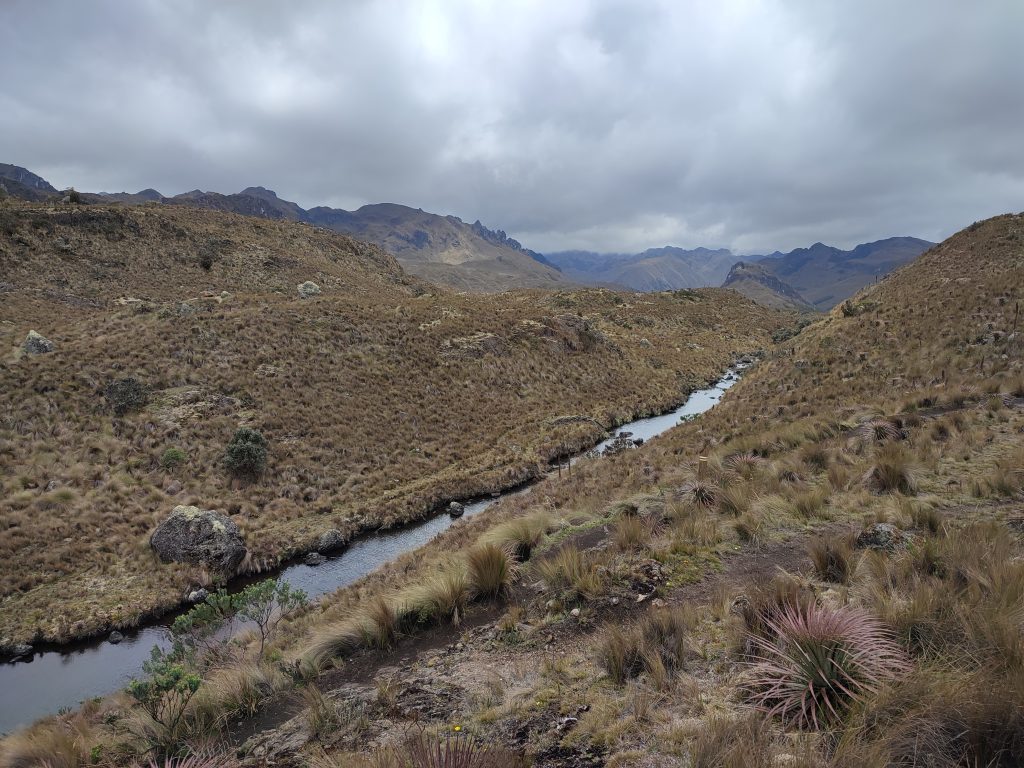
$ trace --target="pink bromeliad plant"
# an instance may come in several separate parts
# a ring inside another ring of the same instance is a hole
[[[804,606],[787,606],[764,618],[764,634],[749,636],[754,657],[746,687],[755,704],[770,715],[777,715],[788,725],[817,729],[840,719],[850,706],[877,690],[883,683],[909,670],[909,659],[891,633],[875,618],[859,610],[847,608],[835,609],[812,604]]]

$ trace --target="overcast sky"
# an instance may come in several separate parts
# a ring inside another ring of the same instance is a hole
[[[226,192],[261,184],[306,207],[323,204],[350,209],[369,202],[397,202],[503,229],[535,250],[635,251],[662,245],[731,247],[740,252],[786,250],[819,240],[843,246],[903,233],[938,240],[977,219],[1024,208],[1024,0],[764,0],[584,0],[403,2],[263,0],[0,0],[0,161],[23,165],[58,186],[91,191],[134,191],[153,186],[167,196],[196,188]]]

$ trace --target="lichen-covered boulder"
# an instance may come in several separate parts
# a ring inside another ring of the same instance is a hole
[[[888,523],[873,523],[859,533],[856,539],[856,547],[887,551],[893,551],[906,545],[908,539],[907,535],[895,526]]]
[[[330,529],[321,534],[317,541],[317,550],[321,552],[329,552],[338,549],[345,545],[345,540],[340,530],[336,529]]]
[[[225,573],[233,573],[246,555],[246,547],[238,527],[229,517],[211,510],[202,510],[194,506],[176,506],[169,517],[158,526],[151,536],[149,543],[163,562],[182,562],[207,567]]]
[[[22,346],[23,349],[26,353],[35,355],[48,353],[53,351],[54,347],[54,343],[34,330],[30,330]]]
[[[312,297],[321,294],[321,288],[315,283],[311,281],[306,281],[298,285],[297,289],[299,297],[303,299]]]

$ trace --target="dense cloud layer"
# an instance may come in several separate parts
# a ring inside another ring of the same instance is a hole
[[[499,226],[534,249],[638,250],[663,244],[726,246],[742,251],[786,249],[822,239],[841,246],[906,233],[937,240],[977,218],[1024,208],[1024,48],[1024,4],[1017,0],[965,4],[960,0],[867,0],[856,2],[725,0],[718,2],[571,0],[495,3],[471,0],[314,2],[166,0],[3,0],[0,4],[0,161],[24,165],[60,187],[113,191],[155,187],[167,195],[197,188],[228,192],[262,184],[307,207],[323,203],[352,209],[366,202],[393,201]]]

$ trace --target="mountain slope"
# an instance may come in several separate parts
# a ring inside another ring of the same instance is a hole
[[[489,231],[478,221],[471,225],[454,216],[440,216],[401,205],[387,203],[364,206],[355,211],[318,207],[308,211],[307,217],[312,223],[376,243],[397,257],[406,269],[430,281],[459,289],[488,291],[521,287],[561,288],[569,284],[564,276],[541,257],[500,232]]]
[[[644,291],[669,290],[721,285],[736,257],[728,250],[699,248],[691,250],[667,246],[660,248],[653,248],[638,254],[601,254],[584,251],[569,251],[546,254],[546,258],[571,278],[582,283],[616,285]]]
[[[737,262],[730,270],[722,287],[735,290],[754,301],[765,306],[802,312],[814,311],[814,307],[807,302],[797,291],[774,275],[759,263]]]
[[[209,578],[190,566],[153,566],[144,538],[176,503],[228,511],[246,536],[252,572],[309,548],[330,528],[348,537],[359,531],[421,517],[447,502],[505,488],[542,473],[551,458],[605,436],[592,420],[611,426],[637,414],[659,412],[720,372],[736,354],[764,347],[786,318],[728,291],[626,296],[600,290],[552,293],[525,291],[489,296],[434,293],[380,248],[321,228],[182,206],[54,206],[0,202],[0,350],[0,520],[0,555],[8,567],[0,580],[0,637],[62,639],[134,620],[148,609],[176,605],[183,592]],[[256,482],[233,482],[223,463],[225,446],[240,425],[260,430],[269,442],[269,465]],[[136,411],[115,415],[105,394],[109,385],[131,376],[149,395]],[[37,330],[56,345],[50,354],[28,355],[19,348],[30,330]],[[295,287],[308,279],[320,285],[320,295],[302,300]],[[186,457],[176,464],[162,461],[170,447]]]
[[[395,204],[385,203],[365,206],[355,211],[318,207],[306,211],[294,202],[281,199],[271,190],[256,185],[231,195],[195,190],[166,198],[153,188],[134,193],[81,193],[84,203],[101,204],[115,202],[133,205],[152,203],[192,207],[270,219],[311,223],[379,245],[397,257],[406,269],[435,283],[461,290],[488,292],[520,288],[564,288],[574,285],[542,256],[526,248],[500,230],[490,230],[477,221],[470,225],[455,216],[442,216]],[[18,166],[0,164],[0,191],[18,199],[40,201],[55,198],[59,193],[43,179]]]
[[[767,270],[791,286],[819,310],[827,310],[889,272],[909,262],[935,244],[914,237],[895,237],[859,245],[848,252],[820,243],[784,254],[777,252],[765,257],[753,257]]]

